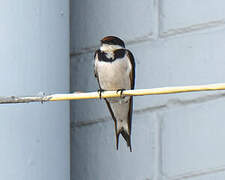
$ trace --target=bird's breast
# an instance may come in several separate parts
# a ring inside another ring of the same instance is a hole
[[[99,81],[101,88],[107,90],[128,89],[130,89],[131,88],[130,79],[129,75],[131,70],[128,60],[123,58],[124,59],[119,59],[115,61],[111,62],[98,61],[97,65],[97,69],[98,73]]]

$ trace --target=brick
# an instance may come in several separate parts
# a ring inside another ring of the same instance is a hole
[[[192,173],[197,174],[203,170],[210,172],[210,168],[211,169],[219,167],[224,167],[225,161],[223,157],[225,149],[224,138],[224,131],[225,121],[220,117],[224,117],[224,107],[225,105],[224,98],[209,102],[176,108],[169,109],[162,113],[160,117],[162,121],[161,129],[162,159],[162,171],[164,175],[171,177],[179,175]]]
[[[184,1],[177,0],[173,1],[161,1],[160,4],[160,26],[161,34],[165,34],[167,32],[173,31],[180,28],[190,27],[191,26],[201,24],[205,24],[210,23],[208,25],[212,24],[212,22],[218,21],[220,22],[213,24],[215,25],[219,25],[220,23],[224,24],[225,12],[225,2],[224,2],[220,0],[211,1],[199,0],[198,1],[192,0],[186,0]],[[198,28],[198,26],[194,27],[191,28]]]
[[[120,37],[126,40],[137,38],[144,36],[148,36],[152,34],[153,24],[153,10],[154,6],[153,4],[153,0],[132,1],[132,3],[128,0],[118,1],[110,0],[106,1],[102,0],[84,0],[82,1],[71,1],[71,7],[74,11],[71,11],[71,49],[76,52],[83,48],[86,48],[98,45],[100,39],[107,35],[115,35]]]

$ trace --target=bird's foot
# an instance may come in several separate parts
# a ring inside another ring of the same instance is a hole
[[[124,98],[126,96],[123,95],[123,91],[127,89],[119,89],[118,88],[117,93],[120,93],[120,98]]]
[[[104,89],[100,88],[99,90],[98,88],[99,98],[102,99],[102,92],[106,91]]]
[[[41,101],[40,101],[42,105],[45,101],[44,98],[46,94],[44,93],[46,92],[40,92],[38,93],[41,98]]]

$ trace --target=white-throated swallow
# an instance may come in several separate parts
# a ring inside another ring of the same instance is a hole
[[[127,89],[134,89],[135,81],[135,63],[134,58],[132,54],[129,50],[125,48],[125,44],[120,38],[113,36],[107,36],[102,39],[100,48],[95,53],[94,60],[95,58],[94,69],[95,77],[97,78],[100,89],[100,94],[102,90],[119,90],[121,91]],[[132,152],[131,143],[131,126],[132,122],[133,100],[133,96],[127,96],[122,98],[106,98],[105,100],[108,108],[113,119],[115,124],[116,140],[116,146],[118,151],[119,136],[121,133],[125,140],[126,140],[127,144]]]

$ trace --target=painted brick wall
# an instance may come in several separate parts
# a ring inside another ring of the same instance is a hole
[[[181,179],[196,180],[218,180],[225,179],[225,123],[224,119],[225,113],[225,92],[208,92],[155,96],[135,97],[132,136],[133,153],[129,151],[121,138],[119,152],[115,148],[114,124],[103,101],[94,100],[72,101],[71,106],[71,179],[88,180],[96,179],[101,180],[113,180],[117,179],[124,180],[177,180]],[[156,87],[190,85],[225,82],[225,2],[218,0],[212,1],[178,0],[170,1],[150,0],[132,1],[98,0],[94,1],[90,0],[79,1],[73,0],[71,4],[71,91],[94,91],[99,88],[93,74],[93,57],[94,51],[99,45],[99,40],[106,35],[116,35],[125,40],[129,49],[133,52],[136,60],[136,88],[152,88]]]

